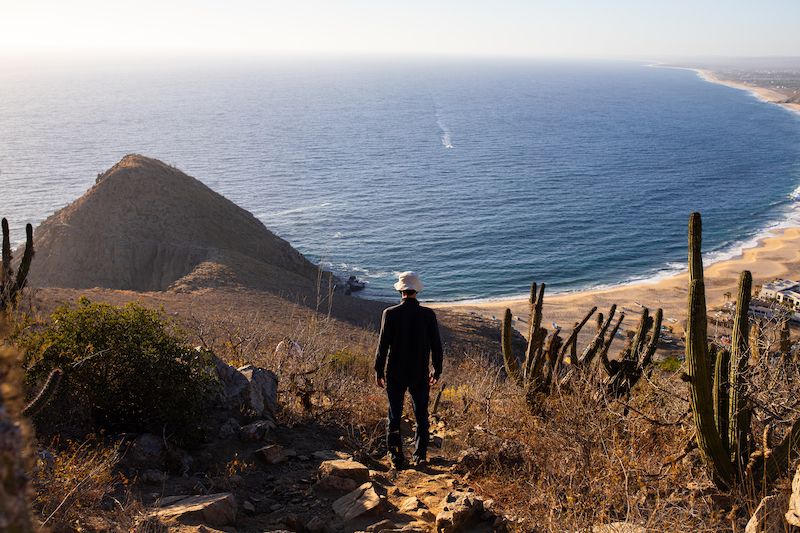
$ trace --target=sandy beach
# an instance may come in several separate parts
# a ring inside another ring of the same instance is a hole
[[[800,104],[794,103],[786,103],[787,96],[777,91],[766,88],[749,85],[721,79],[710,71],[701,69],[693,69],[689,68],[688,70],[693,70],[701,75],[705,79],[711,82],[747,90],[756,93],[758,97],[770,102],[779,104],[800,113]]]
[[[681,323],[686,317],[688,273],[684,273],[653,284],[640,284],[621,286],[605,290],[595,290],[548,296],[546,290],[543,311],[543,322],[550,330],[553,322],[565,330],[570,330],[575,322],[579,321],[594,305],[605,315],[613,304],[626,315],[623,327],[632,328],[638,321],[642,306],[649,308],[652,312],[658,308],[664,309],[664,326],[672,326],[676,339],[682,334]],[[708,311],[722,306],[726,300],[725,292],[730,292],[734,300],[736,296],[739,275],[744,270],[751,270],[754,286],[779,278],[786,279],[800,279],[800,226],[776,231],[776,234],[761,241],[757,247],[744,251],[741,257],[705,266],[705,273]],[[431,304],[433,308],[443,308],[462,313],[472,313],[501,321],[506,308],[511,309],[514,316],[523,320],[515,320],[515,327],[526,335],[529,313],[527,300],[508,301],[474,302]],[[583,337],[594,331],[594,322],[590,322]],[[548,280],[530,280],[546,283]]]

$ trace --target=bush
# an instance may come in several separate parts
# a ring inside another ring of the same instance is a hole
[[[28,328],[16,333],[17,344],[27,350],[24,362],[26,372],[25,383],[29,388],[40,385],[53,368],[61,368],[65,375],[55,401],[36,419],[38,429],[48,426],[48,421],[56,426],[65,422],[78,425],[87,417],[90,431],[129,432],[151,432],[173,437],[178,442],[193,443],[202,438],[201,426],[204,412],[217,379],[206,361],[185,342],[184,334],[175,328],[172,321],[163,319],[163,312],[144,308],[133,302],[122,307],[93,303],[82,296],[77,309],[71,309],[69,305],[58,308],[52,316],[52,324],[37,333]]]

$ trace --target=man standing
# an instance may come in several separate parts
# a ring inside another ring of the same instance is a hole
[[[443,351],[434,311],[420,305],[415,295],[422,290],[423,285],[414,271],[400,273],[399,280],[394,286],[402,294],[402,303],[386,309],[383,313],[375,366],[378,386],[387,390],[388,403],[387,443],[391,461],[397,470],[404,468],[404,460],[400,428],[405,392],[410,394],[416,424],[415,451],[411,461],[412,466],[425,463],[429,436],[428,411],[429,387],[437,383],[442,371]],[[433,372],[429,372],[429,365],[432,361]]]

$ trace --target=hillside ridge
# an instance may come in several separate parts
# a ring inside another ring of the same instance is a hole
[[[132,153],[97,178],[95,185],[76,201],[54,213],[33,231],[37,256],[29,280],[36,286],[82,289],[97,287],[122,290],[146,291],[187,290],[187,284],[180,281],[202,264],[219,262],[221,258],[235,256],[264,269],[267,276],[278,269],[307,280],[316,280],[317,268],[287,242],[271,232],[253,215],[187,174],[158,160]]]

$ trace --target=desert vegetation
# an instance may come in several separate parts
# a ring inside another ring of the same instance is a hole
[[[608,346],[614,337],[613,310],[598,319],[596,336],[581,352],[570,335],[562,344],[535,331],[525,354],[515,357],[510,327],[491,350],[461,338],[446,358],[443,380],[431,393],[431,416],[442,437],[433,452],[453,464],[451,476],[493,502],[506,519],[500,528],[517,531],[590,531],[593,526],[623,522],[655,531],[742,531],[763,496],[789,492],[795,462],[798,367],[779,342],[761,345],[757,357],[747,341],[747,315],[739,312],[733,349],[727,356],[723,345],[709,347],[698,263],[692,269],[687,361],[658,361],[653,352],[660,319],[645,312],[617,360],[608,361]],[[304,308],[281,322],[273,316],[228,313],[186,316],[178,323],[140,302],[118,307],[82,299],[43,318],[25,306],[14,308],[4,340],[4,396],[11,415],[22,418],[22,395],[32,400],[55,368],[64,373],[54,399],[32,417],[36,439],[28,438],[32,453],[20,460],[31,478],[34,521],[58,531],[158,531],[164,527],[147,518],[143,479],[121,466],[126,433],[152,432],[169,442],[174,453],[203,444],[209,427],[207,403],[215,386],[208,353],[236,366],[250,364],[273,371],[278,378],[277,424],[287,428],[313,427],[336,434],[355,455],[378,464],[384,458],[385,397],[374,384],[373,353],[377,334],[368,329],[337,330],[331,315]],[[201,474],[204,485],[239,491],[257,465],[250,457],[220,456]],[[532,289],[532,331],[536,327],[543,289]],[[783,321],[765,324],[761,336],[780,339]],[[693,260],[699,249],[699,217],[694,223]],[[176,461],[174,474],[201,475]],[[750,292],[745,279],[740,289],[740,310]],[[281,344],[297,343],[299,352],[276,349]],[[12,369],[24,370],[24,392],[20,392],[21,376]],[[574,364],[563,365],[566,354]]]

